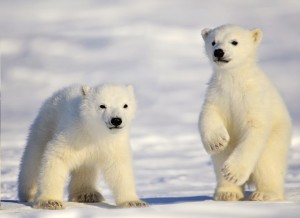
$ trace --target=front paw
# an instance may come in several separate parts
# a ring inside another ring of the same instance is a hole
[[[210,154],[214,154],[223,151],[227,146],[229,142],[230,138],[230,137],[226,129],[224,128],[221,128],[206,132],[203,137],[203,142],[207,151]]]
[[[118,207],[122,208],[126,208],[141,207],[147,207],[149,206],[148,203],[145,202],[140,200],[135,200],[137,201],[130,201],[121,203],[117,205]]]
[[[233,183],[240,186],[241,185],[243,185],[248,179],[250,175],[250,173],[247,169],[246,167],[243,167],[238,164],[234,164],[227,160],[224,164],[222,169],[221,172],[226,181]]]
[[[33,203],[33,208],[39,209],[56,210],[60,210],[64,209],[64,207],[62,201],[54,200],[38,200]]]

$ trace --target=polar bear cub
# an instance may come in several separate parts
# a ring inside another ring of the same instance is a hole
[[[97,181],[100,171],[113,192],[117,206],[124,207],[143,207],[148,205],[137,197],[135,188],[129,140],[129,129],[136,110],[136,105],[133,87],[127,86],[106,84],[91,88],[87,86],[74,86],[58,91],[44,103],[31,127],[26,147],[22,159],[20,168],[18,193],[20,201],[33,202],[34,208],[51,209],[63,209],[63,194],[65,182],[69,175],[71,176],[69,187],[69,200],[77,202],[100,202],[104,199],[97,187]]]
[[[207,54],[213,68],[213,74],[210,80],[199,121],[199,129],[204,147],[211,155],[217,179],[217,186],[215,191],[214,200],[232,201],[244,199],[244,187],[246,183],[254,185],[256,189],[248,198],[254,201],[271,201],[284,199],[284,179],[287,163],[287,153],[291,138],[291,121],[285,104],[275,88],[256,63],[256,50],[262,38],[262,33],[261,29],[248,30],[232,25],[225,25],[212,29],[204,29],[202,33]]]

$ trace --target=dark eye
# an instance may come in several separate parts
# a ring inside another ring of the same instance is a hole
[[[214,45],[216,44],[214,40],[211,44],[213,45],[211,46],[216,46]]]
[[[98,106],[102,109],[106,109],[106,107],[107,106],[103,105]]]
[[[234,40],[234,41],[231,42],[232,45],[237,46],[238,44],[238,42]]]
[[[127,104],[124,104],[123,108],[126,108],[124,109],[128,108],[128,105]]]

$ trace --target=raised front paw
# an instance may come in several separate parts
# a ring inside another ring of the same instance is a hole
[[[103,202],[105,200],[101,193],[100,193],[97,191],[91,191],[89,192],[85,192],[72,194],[69,196],[69,200],[73,202],[83,202],[88,203]]]
[[[238,163],[234,164],[229,161],[226,161],[224,164],[222,169],[221,172],[224,178],[229,182],[233,183],[237,185],[243,185],[248,179],[250,175],[250,172],[246,169],[248,168],[239,165]]]
[[[226,129],[224,128],[219,128],[212,131],[207,132],[202,136],[203,140],[203,142],[208,153],[212,154],[220,152],[224,150],[227,146],[229,142],[230,138],[230,137]]]
[[[145,202],[140,200],[135,200],[137,201],[131,201],[125,202],[118,204],[118,207],[122,208],[126,208],[139,207],[147,207],[149,206],[148,203]]]
[[[62,201],[54,200],[38,200],[33,203],[33,208],[40,209],[55,210],[59,210],[64,209],[64,207]]]

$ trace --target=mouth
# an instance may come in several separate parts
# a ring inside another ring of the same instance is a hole
[[[213,62],[218,63],[229,63],[231,60],[230,59],[218,58],[213,60],[215,61]]]
[[[119,130],[123,128],[125,126],[116,126],[106,123],[107,128],[110,130]]]
[[[124,127],[117,126],[113,126],[111,127],[107,127],[111,130],[118,129],[122,129]]]

